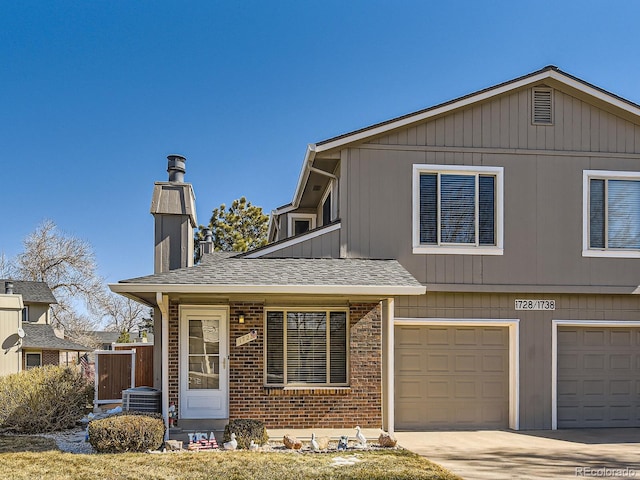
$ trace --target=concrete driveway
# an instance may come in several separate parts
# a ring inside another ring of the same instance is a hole
[[[622,429],[593,429],[515,432],[511,431],[424,432],[395,432],[400,445],[439,464],[467,480],[482,479],[520,479],[611,478],[640,478],[640,428]]]

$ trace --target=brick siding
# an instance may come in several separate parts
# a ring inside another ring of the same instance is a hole
[[[381,313],[378,304],[350,304],[350,383],[348,388],[318,388],[295,390],[264,386],[264,307],[263,303],[237,302],[230,304],[229,333],[229,419],[247,418],[263,420],[268,428],[341,428],[352,427],[357,424],[364,428],[378,428],[382,426],[381,357]],[[173,402],[178,408],[179,380],[178,304],[170,304],[169,312],[169,403]],[[236,346],[235,339],[253,330],[258,331],[257,339],[241,346]],[[238,312],[244,312],[245,324],[238,324]]]
[[[59,350],[42,350],[42,366],[49,365],[59,365],[60,355]]]

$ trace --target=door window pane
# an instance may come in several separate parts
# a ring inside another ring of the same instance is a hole
[[[213,319],[205,319],[201,320],[193,319],[189,319],[189,350],[188,354],[189,358],[188,376],[189,380],[189,389],[219,389],[220,358],[219,349],[219,320]]]

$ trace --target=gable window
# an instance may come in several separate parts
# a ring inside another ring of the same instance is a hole
[[[288,217],[288,227],[289,237],[303,234],[315,228],[316,226],[316,214],[294,213],[290,213]]]
[[[323,386],[327,385],[340,386],[347,386],[348,330],[348,316],[346,310],[302,310],[268,309],[266,313],[265,367],[266,385],[283,386]]]
[[[476,167],[414,164],[413,193],[413,253],[422,254],[473,254],[502,255],[503,207],[503,167]]]
[[[41,353],[37,352],[39,353],[26,353],[25,356],[25,368],[28,369],[39,367],[42,365],[41,358]]]
[[[619,172],[590,170],[583,173],[583,256],[607,256],[640,257],[640,172]]]

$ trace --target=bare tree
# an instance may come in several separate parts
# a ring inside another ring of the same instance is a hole
[[[24,251],[15,258],[12,268],[14,279],[46,282],[59,303],[52,306],[53,322],[54,327],[63,327],[66,331],[81,330],[86,331],[95,328],[96,322],[92,322],[82,311],[82,306],[90,313],[97,313],[105,295],[104,280],[98,275],[95,258],[92,248],[86,241],[60,232],[53,221],[46,220],[24,239]]]
[[[129,332],[135,329],[139,329],[146,324],[150,317],[150,308],[140,303],[128,298],[113,294],[109,294],[104,297],[101,308],[108,329],[120,332]]]

